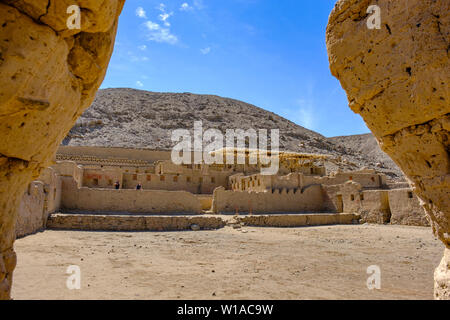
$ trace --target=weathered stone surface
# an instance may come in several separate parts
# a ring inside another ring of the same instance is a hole
[[[71,230],[106,231],[172,231],[195,230],[191,227],[195,225],[199,228],[196,230],[207,230],[218,229],[224,227],[226,223],[221,217],[209,216],[156,216],[134,215],[111,215],[89,214],[57,214],[50,214],[47,224],[48,229]]]
[[[450,161],[449,154],[450,144],[449,126],[450,119],[449,66],[450,30],[450,2],[445,0],[414,0],[406,1],[385,0],[375,1],[381,10],[381,29],[369,29],[366,24],[367,10],[372,1],[364,0],[339,0],[330,16],[327,31],[327,46],[332,74],[338,78],[347,93],[351,109],[362,116],[383,149],[395,161],[410,180],[430,219],[434,232],[449,249],[450,247]]]
[[[447,299],[450,295],[450,250],[446,247],[441,263],[435,271],[434,275],[435,281],[435,289],[434,291],[436,299],[441,300]]]
[[[401,189],[389,190],[389,203],[391,216],[390,221],[391,224],[398,224],[416,226],[430,226],[429,219],[420,203],[420,202],[416,195],[409,189]]]
[[[15,215],[22,196],[28,184],[33,178],[37,178],[41,170],[49,165],[57,147],[73,125],[78,116],[91,104],[97,90],[103,80],[113,48],[118,18],[125,0],[106,0],[102,1],[86,0],[73,1],[27,0],[0,0],[0,134],[1,138],[0,149],[0,253],[10,252],[13,248]],[[81,6],[81,29],[68,30],[66,24],[68,16],[67,7],[75,4]],[[0,298],[5,299],[9,298],[13,272],[12,268],[0,283]]]
[[[252,226],[275,227],[295,227],[310,226],[323,225],[346,224],[352,224],[357,222],[360,216],[356,214],[339,213],[341,214],[293,214],[271,215],[259,215],[239,216],[235,217],[235,220],[245,225]],[[235,226],[242,227],[239,225],[233,225]]]

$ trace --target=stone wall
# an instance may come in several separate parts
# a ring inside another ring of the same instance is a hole
[[[311,226],[322,225],[345,224],[353,224],[358,223],[359,216],[354,214],[313,214],[295,215],[286,214],[282,215],[263,215],[239,216],[234,218],[239,222],[249,226],[274,227],[294,227]]]
[[[178,216],[174,217],[164,216],[137,216],[86,214],[81,215],[73,214],[52,214],[48,221],[48,228],[53,229],[69,230],[104,231],[176,231],[191,230],[193,225],[198,226],[200,230],[207,230],[218,229],[224,227],[226,223],[224,220],[218,217],[190,216]]]

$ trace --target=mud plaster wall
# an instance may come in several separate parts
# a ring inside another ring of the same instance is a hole
[[[16,223],[16,237],[22,237],[27,235],[32,234],[44,228],[46,219],[45,220],[44,203],[45,200],[44,185],[42,182],[35,181],[30,184],[27,191],[23,196],[22,200],[19,207]]]
[[[288,212],[321,212],[325,209],[323,205],[324,195],[321,186],[314,185],[301,190],[274,189],[273,191],[257,192],[252,192],[230,191],[220,187],[214,191],[213,202],[213,209],[214,213],[235,213],[236,209],[241,213],[265,213]]]
[[[338,172],[333,175],[329,176],[320,177],[314,176],[304,176],[303,181],[304,185],[314,184],[333,185],[342,184],[348,181],[352,181],[356,182],[360,184],[365,188],[379,188],[383,187],[386,183],[386,179],[385,175],[373,172],[348,172],[342,173]]]
[[[412,189],[399,189],[395,190],[388,190],[390,212],[391,210],[391,223],[394,224],[410,225],[421,226],[429,226],[430,224],[428,216],[427,216],[423,207],[420,203],[420,199],[412,191]]]
[[[180,213],[202,213],[200,201],[192,193],[181,191],[134,190],[129,190],[123,189],[119,190],[101,189],[93,189],[84,187],[78,188],[76,181],[71,177],[62,177],[62,194],[61,209],[71,211],[75,210],[93,212],[120,212],[161,214]]]
[[[27,190],[21,200],[18,211],[16,223],[16,237],[21,237],[32,234],[45,229],[47,220],[49,215],[50,214],[58,211],[60,207],[61,195],[61,180],[59,175],[53,168],[46,168],[37,181],[30,183]]]

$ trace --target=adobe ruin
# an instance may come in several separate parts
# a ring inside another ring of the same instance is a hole
[[[386,176],[371,169],[364,169],[359,171],[327,173],[323,163],[329,156],[280,152],[280,170],[278,175],[264,175],[259,172],[261,164],[250,165],[247,154],[246,164],[220,164],[176,165],[170,161],[170,151],[160,151],[114,148],[61,146],[56,156],[56,164],[46,169],[38,180],[31,183],[21,202],[16,230],[18,238],[46,228],[97,230],[116,230],[112,223],[119,221],[120,230],[152,230],[151,217],[162,216],[177,218],[180,222],[175,230],[191,229],[192,223],[208,229],[210,224],[198,220],[194,223],[187,218],[215,215],[214,223],[215,227],[223,227],[227,222],[220,220],[229,214],[271,216],[276,226],[281,224],[294,225],[288,219],[300,221],[309,214],[319,221],[321,214],[324,223],[338,223],[341,219],[347,223],[366,222],[383,224],[387,223],[422,226],[430,226],[425,214],[412,190],[403,183],[391,182]],[[135,225],[132,221],[133,216],[139,216]],[[139,219],[146,219],[147,229]],[[121,184],[119,190],[114,186],[117,181]],[[142,185],[143,190],[135,190],[138,184]],[[242,220],[252,224],[252,219]],[[171,227],[161,226],[165,231]]]

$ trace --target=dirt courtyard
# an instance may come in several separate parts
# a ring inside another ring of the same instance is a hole
[[[147,232],[135,233],[105,232],[47,231],[16,240],[15,246],[18,256],[12,295],[14,299],[433,299],[433,271],[440,261],[444,249],[442,243],[434,238],[430,228],[383,225],[343,225],[299,228],[250,228],[235,229],[228,227],[216,231],[182,232]],[[66,270],[69,265],[79,265],[81,272],[81,290],[69,290],[66,286],[67,277]],[[381,268],[381,290],[368,290],[366,283],[368,277],[367,266],[376,265]]]

